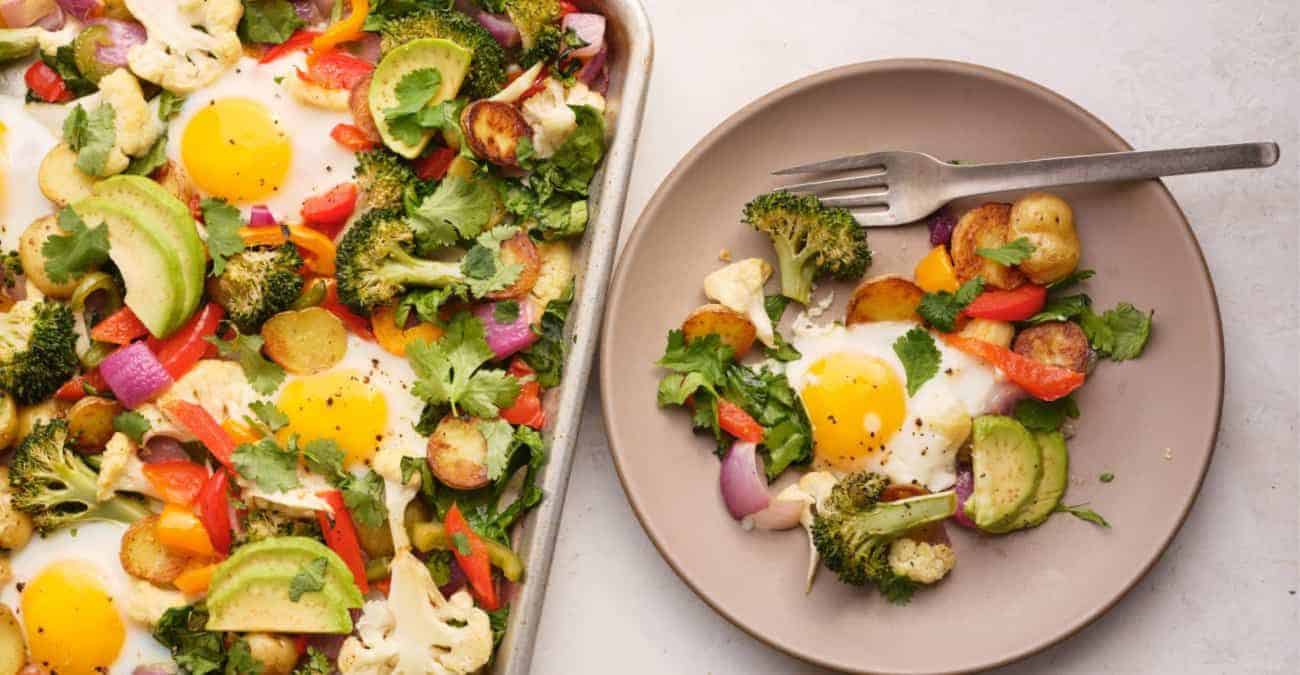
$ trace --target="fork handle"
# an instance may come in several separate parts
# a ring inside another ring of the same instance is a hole
[[[953,166],[946,199],[952,199],[987,193],[1075,184],[1145,179],[1173,175],[1271,166],[1279,160],[1279,149],[1277,143],[1261,142],[1176,149],[1106,153],[991,164]]]

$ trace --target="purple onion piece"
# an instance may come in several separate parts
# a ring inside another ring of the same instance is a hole
[[[585,63],[576,76],[578,80],[588,85],[589,88],[596,89],[595,85],[599,79],[605,76],[606,72],[607,48],[603,45],[600,50]]]
[[[301,20],[308,24],[313,24],[322,18],[318,10],[314,0],[291,0],[293,6],[296,14]]]
[[[56,31],[62,29],[66,22],[66,14],[60,7],[56,9],[38,20],[34,25],[43,29],[51,31]]]
[[[751,442],[735,441],[722,462],[720,473],[720,485],[722,497],[729,513],[737,520],[766,508],[771,500],[768,490],[761,458],[757,456],[756,444]]]
[[[125,68],[128,64],[128,54],[131,48],[144,43],[147,38],[145,29],[140,23],[111,19],[96,19],[91,23],[105,26],[108,31],[108,41],[96,48],[96,58],[103,64]]]
[[[606,27],[606,20],[603,15],[591,13],[572,13],[565,16],[562,21],[562,28],[566,30],[572,30],[586,45],[574,50],[571,55],[581,60],[589,59],[600,51],[604,45],[604,38]]]
[[[249,225],[253,227],[274,226],[278,224],[274,216],[267,205],[263,204],[253,205],[250,211]]]
[[[182,461],[191,459],[178,440],[169,436],[157,435],[146,441],[138,454],[141,461],[148,464],[159,463],[169,461]]]
[[[956,223],[956,218],[946,206],[931,215],[927,222],[929,230],[929,239],[932,246],[946,245],[950,242]]]
[[[126,408],[133,409],[149,400],[173,384],[173,379],[145,343],[141,341],[121,348],[105,357],[99,365],[99,372],[118,399]]]
[[[450,577],[448,583],[439,586],[439,590],[445,597],[449,597],[458,591],[466,587],[467,583],[467,578],[463,571],[457,562],[453,559],[450,565]]]
[[[965,503],[973,491],[973,476],[971,464],[963,463],[958,465],[957,477],[954,489],[957,499],[957,508],[952,518],[960,525],[973,529],[978,529],[976,525],[965,512]]]
[[[103,14],[104,4],[103,0],[55,0],[62,10],[81,21],[87,21]]]
[[[374,33],[366,33],[362,38],[354,42],[352,46],[352,50],[356,56],[369,63],[374,64],[379,61],[381,50],[381,39],[379,35]]]
[[[473,14],[478,23],[486,29],[502,47],[511,48],[521,44],[521,37],[518,30],[507,16],[480,11]]]

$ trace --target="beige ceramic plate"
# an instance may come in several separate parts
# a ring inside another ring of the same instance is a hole
[[[986,538],[950,525],[959,560],[954,573],[937,588],[918,593],[909,607],[891,607],[873,592],[845,586],[823,568],[811,594],[805,596],[802,582],[807,553],[804,532],[744,532],[722,507],[711,439],[693,435],[685,412],[656,407],[657,367],[667,331],[703,300],[700,279],[719,265],[719,252],[774,258],[764,238],[738,222],[745,201],[779,184],[769,170],[843,154],[892,149],[917,150],[953,160],[996,161],[1130,149],[1112,130],[1073,103],[1033,83],[986,68],[942,61],[896,60],[862,64],[829,71],[781,88],[736,113],[694,148],[664,182],[646,209],[621,258],[609,296],[600,361],[604,414],[615,460],[627,494],[645,529],[676,572],[716,610],[757,638],[809,661],[845,670],[912,673],[965,671],[997,665],[1028,655],[1072,634],[1114,604],[1154,564],[1183,521],[1210,461],[1220,412],[1223,378],[1222,337],[1215,296],[1201,253],[1181,211],[1163,186],[1154,181],[1060,191],[1074,207],[1083,243],[1083,265],[1099,272],[1086,288],[1102,308],[1124,300],[1155,310],[1156,326],[1145,354],[1137,361],[1101,364],[1077,398],[1083,414],[1071,447],[1069,503],[1088,502],[1114,524],[1109,531],[1060,514],[1035,531]],[[870,274],[910,271],[928,247],[923,225],[869,232],[876,259]],[[849,285],[839,285],[829,319],[841,317]],[[1114,472],[1114,483],[1100,484],[1098,475]]]

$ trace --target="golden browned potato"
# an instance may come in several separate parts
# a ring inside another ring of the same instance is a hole
[[[1010,348],[1015,331],[1011,323],[1004,321],[981,318],[972,318],[959,330],[959,335],[980,340],[1006,348]]]
[[[544,309],[549,302],[561,298],[569,287],[574,277],[572,248],[567,241],[550,241],[536,244],[540,260],[539,275],[531,291],[531,295],[536,302],[539,309]],[[535,321],[540,321],[542,314],[539,310]]]
[[[65,144],[60,144],[50,151],[43,159],[38,170],[38,184],[43,195],[57,206],[62,207],[86,197],[90,196],[92,187],[96,181],[76,167],[77,153]]]
[[[468,105],[462,113],[460,122],[464,137],[476,155],[498,165],[507,166],[517,166],[516,149],[520,138],[531,136],[532,130],[518,109],[506,103],[480,99]]]
[[[1078,325],[1072,322],[1065,321],[1039,324],[1025,329],[1016,336],[1012,349],[1017,353],[1043,363],[1085,373],[1090,349],[1086,335]]]
[[[1011,205],[1003,203],[987,203],[964,214],[959,220],[953,232],[950,246],[954,268],[960,281],[964,283],[978,276],[983,278],[986,285],[1006,290],[1013,289],[1024,283],[1024,275],[1014,267],[1009,267],[979,255],[977,250],[1001,248],[1010,241],[1008,234]]]
[[[488,294],[491,299],[521,298],[530,292],[538,280],[541,270],[541,259],[536,246],[526,232],[521,232],[501,245],[501,259],[504,265],[521,264],[522,269],[515,282],[508,287]]]
[[[87,396],[78,401],[68,410],[66,418],[69,426],[69,435],[76,449],[84,454],[100,453],[115,432],[113,424],[114,418],[123,411],[120,404],[114,400],[96,396]]]
[[[1081,253],[1081,245],[1076,231],[1072,209],[1065,201],[1058,196],[1046,193],[1032,193],[1017,200],[1011,209],[1009,219],[1008,240],[1026,238],[1035,246],[1035,250],[1017,266],[1030,281],[1039,284],[1047,284],[1064,278],[1076,269]]]
[[[427,447],[429,464],[432,472],[442,482],[455,489],[466,490],[484,487],[489,481],[486,460],[488,443],[478,427],[478,420],[474,418],[447,416],[438,425],[429,439]]]
[[[9,606],[0,604],[0,675],[16,675],[23,669],[26,662],[26,647],[25,638],[20,624]]]
[[[198,196],[197,190],[182,166],[175,162],[168,160],[163,166],[156,169],[152,176],[161,186],[183,203],[188,206],[195,202]]]
[[[59,225],[56,215],[49,215],[33,221],[21,235],[19,246],[20,261],[25,275],[43,294],[56,299],[67,299],[71,297],[82,276],[71,276],[63,282],[54,282],[45,272],[45,257],[42,251],[45,242],[52,236],[66,234]]]
[[[34,531],[34,526],[30,516],[16,508],[12,501],[12,495],[8,480],[8,468],[0,465],[0,549],[15,550],[23,548],[30,540]]]
[[[156,533],[159,516],[149,516],[133,523],[123,535],[119,556],[123,568],[131,575],[158,585],[170,585],[184,569],[188,561],[186,557],[178,555],[163,546]]]
[[[853,292],[846,311],[845,324],[850,325],[874,321],[892,321],[907,320],[920,321],[917,309],[925,292],[912,281],[897,275],[884,275],[863,281]]]
[[[17,406],[11,397],[7,394],[0,394],[0,451],[8,448],[17,440],[19,423]]]
[[[56,399],[50,399],[41,403],[28,406],[20,407],[18,411],[18,422],[17,437],[19,441],[29,435],[37,424],[55,419],[63,419],[69,406],[66,402]]]
[[[267,356],[291,373],[304,375],[321,372],[337,364],[345,355],[347,347],[347,332],[340,319],[328,311],[319,307],[310,307],[305,309],[282,312],[267,320],[261,329]]]
[[[299,657],[294,640],[286,636],[266,633],[248,633],[244,638],[247,643],[250,654],[254,660],[260,662],[262,666],[261,675],[289,675],[296,665]]]
[[[744,315],[721,304],[711,303],[700,306],[688,314],[682,326],[684,338],[687,342],[713,334],[718,335],[723,343],[731,347],[734,351],[736,358],[740,358],[749,352],[756,338],[756,326]]]
[[[8,555],[0,554],[0,588],[3,588],[13,577],[12,569],[10,565]]]

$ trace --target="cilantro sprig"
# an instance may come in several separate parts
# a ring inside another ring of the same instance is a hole
[[[444,335],[436,342],[418,341],[408,346],[408,358],[418,377],[412,390],[415,395],[429,403],[449,406],[453,414],[462,411],[480,418],[491,419],[497,417],[501,408],[510,406],[518,396],[520,384],[514,377],[503,371],[480,368],[494,356],[486,341],[484,325],[480,320],[467,312],[461,312],[451,320]]]
[[[245,244],[238,231],[244,224],[242,216],[238,209],[221,199],[208,198],[200,201],[200,208],[203,215],[207,238],[207,247],[213,263],[212,276],[219,276],[223,273],[227,259],[245,250]]]
[[[78,214],[69,206],[58,213],[58,224],[65,234],[49,236],[43,244],[41,250],[45,260],[45,273],[54,283],[62,283],[102,265],[108,259],[110,248],[107,225],[102,223],[92,228],[88,227]]]
[[[903,364],[906,377],[906,386],[909,397],[915,395],[922,385],[938,373],[941,360],[941,355],[931,334],[922,328],[916,326],[900,337],[893,343],[893,350]]]
[[[984,283],[981,277],[975,277],[961,286],[955,293],[941,291],[924,294],[916,311],[931,325],[944,333],[955,331],[956,321],[962,310],[972,302],[983,291]]]
[[[1027,259],[1036,250],[1036,246],[1026,237],[1020,237],[1000,247],[994,248],[977,248],[976,254],[987,259],[1007,266],[1016,265]]]

